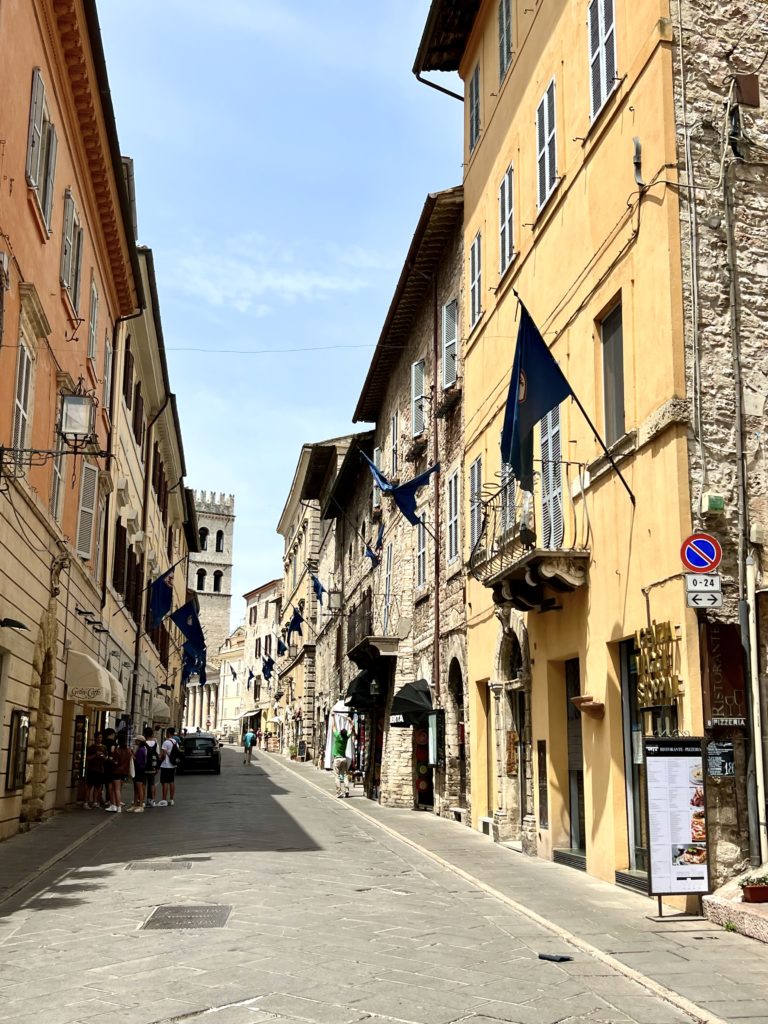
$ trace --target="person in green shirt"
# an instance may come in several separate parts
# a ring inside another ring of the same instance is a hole
[[[336,798],[349,797],[349,775],[350,759],[347,755],[348,749],[352,736],[352,726],[349,720],[344,728],[338,729],[334,726],[332,740],[332,749],[333,769],[336,779]]]

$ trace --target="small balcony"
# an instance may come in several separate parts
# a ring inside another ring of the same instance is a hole
[[[468,569],[473,577],[494,591],[494,600],[522,611],[546,611],[558,606],[557,594],[573,591],[586,583],[590,552],[590,525],[584,490],[585,466],[579,463],[563,462],[537,462],[533,492],[523,491],[511,475],[504,478],[497,492],[479,504],[472,513],[481,517],[478,539],[471,552]]]
[[[346,646],[347,656],[360,667],[367,667],[371,661],[381,655],[396,655],[399,644],[399,637],[394,634],[394,627],[398,626],[397,600],[392,596],[388,602],[385,598],[372,599],[371,591],[367,590],[357,605],[353,606],[347,616],[347,637]]]

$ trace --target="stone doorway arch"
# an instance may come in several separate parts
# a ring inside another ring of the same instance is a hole
[[[462,809],[467,808],[467,753],[465,723],[465,701],[463,672],[458,658],[453,657],[449,665],[446,708],[447,782],[448,795],[456,801],[456,806]]]

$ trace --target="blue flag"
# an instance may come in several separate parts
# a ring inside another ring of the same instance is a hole
[[[384,536],[385,532],[384,523],[382,522],[379,526],[379,528],[374,549],[375,552],[380,555],[383,548]]]
[[[369,544],[366,544],[364,554],[364,556],[370,558],[372,565],[373,570],[378,567],[381,561],[380,556],[371,548]]]
[[[229,665],[233,680],[237,680],[237,674],[232,664]]]
[[[277,637],[277,653],[278,657],[284,656],[287,652],[287,646],[280,637]]]
[[[299,636],[303,636],[301,625],[304,621],[303,617],[297,608],[294,608],[292,617],[287,628],[286,642],[290,645],[291,636],[293,632],[298,632]]]
[[[247,682],[247,690],[250,690],[252,681],[254,677],[254,673],[252,669],[249,668]]]
[[[501,462],[510,464],[515,478],[526,491],[533,491],[533,429],[538,422],[573,392],[570,386],[525,307],[521,301],[520,306],[521,318],[505,413],[501,442]]]
[[[171,568],[152,583],[150,587],[149,603],[150,609],[150,624],[153,629],[159,626],[162,621],[170,612],[173,596],[174,569]]]
[[[194,603],[191,600],[171,614],[171,619],[186,638],[192,648],[200,655],[204,654],[206,647],[204,635]]]
[[[328,592],[316,575],[310,573],[314,592],[319,604],[323,604],[323,594]]]
[[[269,681],[271,678],[275,663],[273,659],[269,656],[262,658],[263,663],[262,672],[263,678]]]
[[[389,494],[405,517],[412,525],[420,524],[420,518],[416,514],[416,491],[427,483],[431,474],[439,470],[439,463],[437,463],[412,480],[402,484],[395,486],[389,482],[366,454],[362,451],[361,453],[368,464],[376,484],[384,494]]]

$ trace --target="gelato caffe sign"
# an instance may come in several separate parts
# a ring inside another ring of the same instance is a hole
[[[652,626],[638,631],[635,636],[635,659],[637,674],[637,701],[639,709],[647,709],[674,705],[682,695],[683,685],[679,677],[674,670],[675,643],[670,621],[658,623],[654,622]]]

